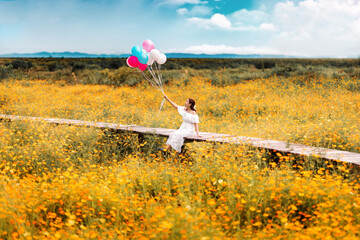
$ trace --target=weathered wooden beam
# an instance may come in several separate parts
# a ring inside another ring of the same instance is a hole
[[[225,143],[243,145],[250,145],[259,148],[261,148],[299,155],[312,156],[316,156],[324,159],[340,161],[358,165],[360,165],[360,153],[317,147],[309,146],[300,144],[283,142],[281,141],[269,140],[257,138],[207,132],[200,132],[201,138],[195,137],[189,137],[185,139],[185,142],[194,142],[192,141],[202,142]],[[96,122],[76,120],[51,118],[33,117],[8,115],[0,114],[0,121],[9,121],[26,120],[53,123],[51,124],[80,126],[93,127],[103,129],[108,129],[121,132],[129,132],[139,134],[139,141],[142,141],[144,135],[147,134],[156,135],[162,137],[168,137],[176,129],[157,128],[153,128],[134,125],[124,125],[112,123]]]

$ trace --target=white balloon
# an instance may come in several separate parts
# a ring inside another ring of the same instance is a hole
[[[166,62],[167,58],[165,54],[160,54],[159,58],[157,59],[157,63],[160,64],[164,64]]]
[[[153,60],[157,61],[159,57],[161,54],[159,51],[160,50],[154,49],[152,49],[149,54],[149,55]]]
[[[148,60],[147,65],[152,65],[154,63],[154,59],[153,59],[149,56]]]

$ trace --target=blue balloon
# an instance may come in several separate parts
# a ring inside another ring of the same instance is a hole
[[[143,48],[142,50],[140,58],[139,56],[138,59],[140,63],[145,64],[148,62],[148,56],[145,50]]]
[[[133,46],[131,50],[133,56],[137,56],[135,57],[140,58],[142,54],[142,50],[140,46]]]

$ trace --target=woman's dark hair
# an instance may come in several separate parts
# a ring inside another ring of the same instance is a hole
[[[188,99],[190,104],[190,109],[196,112],[195,105],[195,100],[191,98]]]

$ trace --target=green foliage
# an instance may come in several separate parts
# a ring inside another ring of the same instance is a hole
[[[12,76],[12,70],[13,66],[10,64],[11,65],[3,66],[5,65],[0,65],[0,80],[6,79]]]
[[[138,84],[143,80],[141,75],[135,70],[128,67],[120,67],[119,69],[113,70],[105,69],[100,71],[96,70],[86,70],[78,72],[77,78],[79,83],[86,84],[106,85],[117,86],[134,86]]]
[[[209,79],[212,84],[218,86],[227,86],[241,83],[250,80],[260,78],[266,78],[272,75],[282,76],[287,78],[292,76],[301,75],[311,78],[318,76],[324,76],[334,78],[353,77],[358,78],[360,75],[360,61],[357,59],[229,59],[216,59],[200,58],[196,59],[184,58],[168,59],[167,63],[161,66],[161,73],[165,84],[172,83],[178,85],[187,85],[194,76],[201,76]],[[34,79],[49,79],[57,81],[62,80],[69,84],[101,84],[115,86],[134,86],[140,84],[144,79],[140,72],[132,68],[127,67],[126,58],[83,58],[75,59],[57,58],[34,58],[28,59],[0,59],[0,79],[4,79],[10,76],[17,79],[23,78]],[[349,86],[349,88],[357,90],[357,86]],[[12,69],[16,70],[14,73]]]
[[[16,59],[11,62],[13,63],[11,63],[14,69],[28,69],[32,67],[32,63],[31,61],[27,61],[22,59]]]
[[[46,65],[49,71],[53,72],[57,70],[61,70],[65,68],[65,65],[58,61],[53,61],[46,63]]]
[[[109,79],[109,84],[115,86],[123,86],[125,85],[130,86],[134,86],[140,83],[141,82],[143,77],[139,74],[139,72],[134,69],[127,67],[121,67],[113,71],[110,71],[106,69],[100,72],[105,76],[105,78]]]
[[[276,65],[275,61],[267,60],[260,60],[262,61],[258,61],[254,63],[254,66],[258,69],[270,69],[275,67]]]

